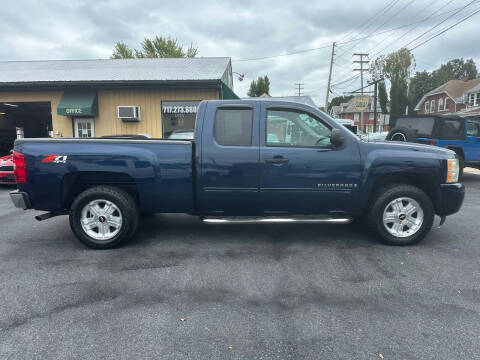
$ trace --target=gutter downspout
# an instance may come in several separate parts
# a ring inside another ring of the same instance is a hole
[[[219,99],[223,100],[224,98],[223,93],[222,82],[220,79],[218,83]]]

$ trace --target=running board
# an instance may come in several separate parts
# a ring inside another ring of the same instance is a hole
[[[352,219],[348,217],[317,216],[304,216],[276,217],[230,217],[203,217],[201,221],[205,223],[218,224],[239,224],[262,223],[348,223],[352,221]]]

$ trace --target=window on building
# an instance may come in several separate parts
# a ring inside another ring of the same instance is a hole
[[[189,130],[193,131],[195,127],[195,122],[199,101],[161,101],[162,115],[162,127],[163,137],[167,138],[174,132],[179,132],[183,130]]]
[[[74,136],[80,138],[90,138],[95,136],[94,131],[94,122],[93,118],[74,118]]]
[[[374,120],[374,112],[370,112],[369,115],[369,120]]]
[[[470,106],[474,106],[475,102],[475,94],[473,93],[472,92],[469,96],[469,104]]]
[[[423,112],[428,113],[429,113],[429,103],[430,105],[429,101],[426,101],[424,105],[424,109],[425,111]]]
[[[360,114],[358,113],[354,113],[354,122],[358,122],[360,118]]]
[[[475,106],[480,106],[480,93],[476,93],[475,104]]]
[[[449,109],[449,100],[451,100],[447,97],[445,98],[444,109],[448,111]]]
[[[266,144],[271,146],[306,147],[331,147],[330,137],[331,133],[331,128],[322,121],[306,112],[293,110],[268,110],[267,115]]]
[[[444,105],[443,102],[443,98],[440,98],[438,101],[438,112],[442,111],[444,110],[443,105]]]
[[[248,146],[252,144],[253,109],[228,108],[226,109],[221,109],[217,110],[215,119],[214,130],[214,136],[217,143],[221,145],[232,146]]]
[[[430,107],[430,112],[435,112],[435,100],[431,100]]]

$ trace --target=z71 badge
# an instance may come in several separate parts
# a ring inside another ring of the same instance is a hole
[[[65,155],[51,154],[47,155],[43,155],[44,157],[42,160],[42,162],[46,162],[61,163],[66,163],[67,159],[67,156]]]

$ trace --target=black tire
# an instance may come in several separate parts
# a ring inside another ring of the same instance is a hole
[[[87,246],[96,249],[108,249],[117,247],[124,243],[131,238],[137,229],[139,218],[139,212],[137,204],[133,197],[125,191],[119,188],[111,186],[96,186],[86,190],[77,196],[72,205],[69,218],[71,228],[78,240]],[[81,213],[83,208],[92,201],[101,199],[110,201],[120,210],[122,218],[122,223],[118,232],[115,236],[108,240],[97,240],[86,233],[83,229],[81,223]]]
[[[389,131],[387,135],[386,140],[394,141],[415,142],[416,140],[416,135],[414,130],[408,128],[402,127],[395,127]]]
[[[393,184],[382,189],[375,194],[371,207],[368,212],[367,220],[370,227],[380,238],[385,243],[391,245],[403,246],[416,244],[420,241],[428,234],[432,227],[434,219],[434,208],[431,200],[427,194],[417,187],[405,184]],[[411,198],[417,202],[423,211],[423,222],[417,231],[411,235],[406,237],[399,237],[394,235],[389,232],[383,222],[383,214],[387,206],[394,200],[400,198]]]

